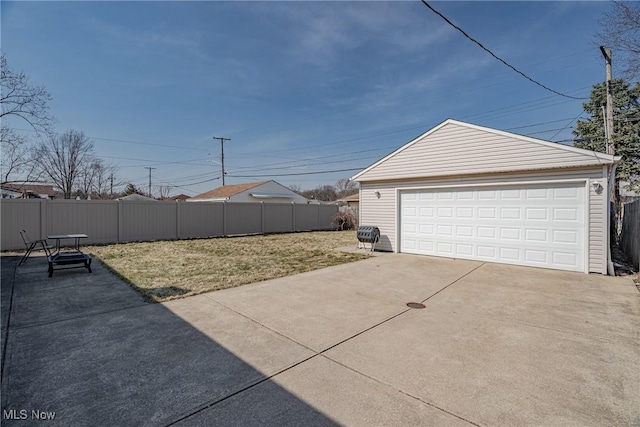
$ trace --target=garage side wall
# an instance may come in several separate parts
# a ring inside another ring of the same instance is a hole
[[[593,169],[564,170],[545,173],[541,172],[531,173],[505,174],[456,178],[447,178],[422,180],[361,182],[360,199],[360,224],[378,226],[381,232],[380,249],[397,252],[400,248],[396,248],[399,217],[397,196],[398,190],[413,188],[420,188],[474,185],[545,182],[573,180],[586,180],[589,193],[588,200],[588,271],[594,273],[606,274],[606,191],[606,174],[603,168],[591,168]],[[595,180],[605,188],[601,191],[596,191],[592,184]]]

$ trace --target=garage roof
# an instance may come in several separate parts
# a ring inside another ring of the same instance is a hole
[[[438,176],[491,173],[603,165],[615,163],[618,159],[611,155],[586,150],[489,128],[454,120],[448,119],[352,177],[352,180],[361,181],[432,177]]]

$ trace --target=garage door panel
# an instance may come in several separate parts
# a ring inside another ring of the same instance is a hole
[[[407,218],[414,217],[416,217],[417,208],[415,207],[404,207],[403,210],[403,216]]]
[[[521,215],[520,208],[514,208],[508,207],[510,208],[501,208],[500,211],[500,218],[503,220],[519,220],[521,219]]]
[[[566,187],[564,188],[557,188],[553,189],[555,199],[579,199],[578,188],[574,187]]]
[[[490,261],[571,270],[584,271],[585,253],[585,185],[574,183],[549,186],[510,186],[490,188],[466,188],[460,191],[428,190],[401,192],[401,223],[400,250],[404,252]]]
[[[576,264],[577,260],[575,254],[566,252],[554,252],[553,255],[553,262],[556,264],[568,266],[570,267]]]
[[[525,219],[530,221],[537,220],[543,221],[547,221],[549,217],[547,208],[535,207],[529,207],[525,209]]]
[[[484,226],[480,226],[478,227],[477,228],[477,235],[479,239],[495,239],[497,234],[496,233],[496,227]]]
[[[449,237],[453,236],[453,226],[451,225],[438,225],[437,228],[437,234],[435,234],[439,237]]]
[[[480,246],[477,246],[477,256],[482,259],[489,260],[495,260],[497,259],[496,254],[496,247],[478,245]]]
[[[517,241],[521,240],[521,230],[518,228],[514,228],[502,227],[500,231],[500,235],[501,239],[510,241],[517,240]]]
[[[562,230],[553,230],[553,243],[563,243],[574,244],[578,243],[579,239],[578,233],[576,231]]]
[[[527,241],[534,242],[541,242],[545,243],[548,242],[548,234],[549,236],[548,230],[544,229],[530,229],[530,228],[525,230],[525,234]]]
[[[526,198],[527,200],[536,199],[547,199],[548,197],[548,189],[544,188],[532,188],[526,190]]]
[[[500,248],[499,249],[499,257],[502,259],[509,261],[518,261],[522,259],[521,249],[515,248],[502,247]]]
[[[419,208],[419,216],[422,218],[433,218],[434,216],[434,209],[430,207],[423,207]]]
[[[470,219],[474,218],[474,209],[471,207],[457,207],[456,210],[456,215],[458,219]]]
[[[435,242],[431,240],[420,240],[420,242],[419,247],[421,251],[424,251],[429,254],[434,254],[434,248]]]
[[[578,214],[577,209],[573,208],[553,208],[553,215],[554,221],[576,221],[578,218]]]
[[[458,256],[464,256],[462,255],[473,256],[474,254],[474,247],[473,245],[465,244],[456,244],[455,247],[455,251]]]
[[[496,208],[493,208],[487,207],[485,208],[478,208],[477,211],[477,218],[480,219],[489,219],[493,220],[497,218],[496,212]]]
[[[525,250],[525,261],[533,264],[544,265],[548,263],[548,255],[546,251],[540,250]]]
[[[474,237],[474,227],[464,225],[466,226],[456,226],[455,229],[455,236],[459,238],[470,238]]]
[[[480,200],[497,200],[497,192],[494,190],[481,190],[477,192],[477,199]]]
[[[403,225],[403,231],[407,233],[415,233],[417,225],[416,223],[408,223],[408,222]]]

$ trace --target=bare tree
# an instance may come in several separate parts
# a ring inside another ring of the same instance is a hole
[[[11,118],[25,122],[37,133],[50,133],[54,120],[49,112],[48,103],[51,99],[49,92],[44,87],[32,85],[28,77],[22,72],[15,72],[8,67],[5,54],[0,53],[0,102],[1,106],[0,117],[1,121],[0,130],[0,141],[2,148],[2,178],[4,182],[9,181],[11,176],[17,174],[21,175],[24,181],[34,178],[30,175],[34,170],[31,160],[31,152],[27,138],[17,132],[8,125]]]
[[[329,185],[324,185],[316,188],[316,189],[304,191],[301,194],[302,196],[312,200],[325,201],[335,201],[338,197],[336,190],[333,186]]]
[[[295,185],[290,185],[288,188],[292,191],[298,194],[301,194],[303,191],[299,185],[293,184]]]
[[[110,180],[113,173],[114,167],[105,165],[103,161],[97,157],[93,157],[82,165],[78,179],[79,184],[78,188],[84,197],[89,197],[97,199],[107,198]]]
[[[171,186],[158,186],[160,197],[161,200],[166,199],[168,199],[170,196],[171,191],[173,187]]]
[[[11,129],[6,126],[0,126],[0,136],[2,143],[2,155],[0,159],[1,180],[3,183],[12,181],[11,178],[17,176],[22,177],[21,181],[24,182],[37,179],[34,175],[36,163],[33,160],[33,153],[25,136],[16,133]]]
[[[72,193],[75,188],[82,173],[94,161],[93,150],[94,150],[93,143],[81,132],[73,130],[69,130],[60,135],[53,135],[38,145],[35,151],[42,173],[49,178],[57,186],[63,191],[65,200],[71,198]]]
[[[637,3],[633,2],[613,1],[611,10],[605,13],[600,22],[602,29],[596,36],[599,45],[612,49],[614,57],[619,58],[619,60],[624,66],[624,75],[632,81],[640,76],[640,8]]]
[[[344,178],[337,181],[335,187],[337,192],[338,198],[348,196],[354,194],[358,192],[358,186],[356,182],[352,181],[347,178]]]
[[[123,183],[116,179],[116,175],[118,171],[118,166],[111,164],[106,165],[102,164],[102,168],[100,169],[96,179],[95,185],[98,198],[105,199],[110,199],[114,197],[113,188],[123,185],[121,184]]]
[[[48,91],[43,86],[37,86],[30,84],[28,76],[22,72],[16,73],[8,67],[4,52],[0,56],[0,81],[1,89],[0,102],[2,106],[0,116],[3,121],[10,117],[16,117],[21,119],[28,123],[35,131],[47,133],[51,131],[51,127],[53,123],[53,119],[49,112],[48,103],[52,98]]]

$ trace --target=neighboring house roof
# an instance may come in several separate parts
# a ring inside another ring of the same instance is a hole
[[[146,196],[134,193],[117,199],[117,200],[126,201],[157,201],[157,200]]]
[[[184,194],[181,194],[174,196],[164,199],[165,200],[175,201],[178,200],[183,201],[188,199],[191,197]]]
[[[359,193],[355,193],[355,194],[347,196],[344,197],[337,200],[337,202],[359,202],[359,197],[360,197]]]
[[[557,168],[580,167],[611,164],[619,160],[619,157],[582,149],[480,126],[449,119],[424,133],[354,176],[350,179],[357,181],[373,181],[377,180],[423,178],[437,176],[511,172]],[[470,155],[474,158],[474,162],[469,162]]]
[[[223,186],[196,196],[187,200],[189,202],[198,202],[207,201],[219,202],[226,201],[242,203],[253,203],[257,202],[274,203],[308,203],[308,200],[290,189],[275,181],[274,180]]]
[[[191,200],[199,200],[222,199],[227,199],[232,196],[238,194],[256,187],[263,184],[270,182],[271,181],[262,181],[258,182],[250,183],[231,185],[227,185],[219,187],[204,193],[202,193],[189,199]]]
[[[3,189],[17,193],[24,194],[33,194],[48,198],[53,198],[55,194],[54,186],[50,185],[30,184],[3,184],[2,187]]]

